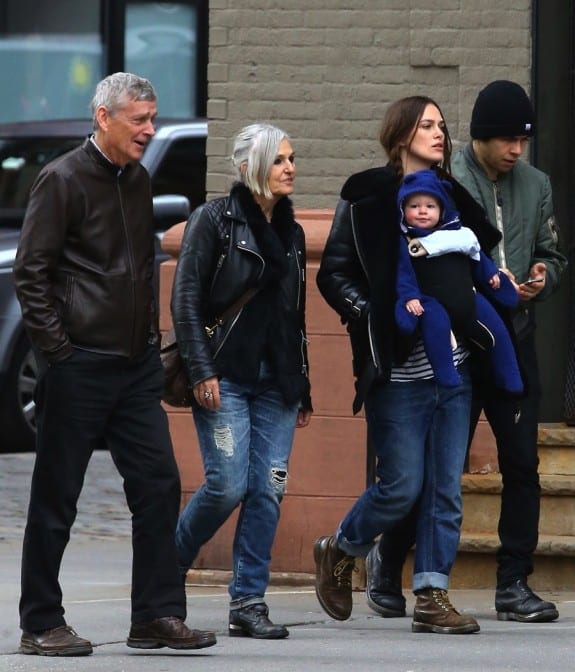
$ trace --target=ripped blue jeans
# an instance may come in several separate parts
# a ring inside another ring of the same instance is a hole
[[[217,411],[210,411],[195,405],[193,411],[194,419],[204,466],[205,482],[195,493],[181,513],[176,532],[176,539],[180,568],[183,574],[193,563],[202,545],[212,537],[239,504],[240,508],[233,544],[233,575],[229,587],[232,609],[263,602],[269,579],[269,569],[271,550],[279,520],[280,504],[284,494],[288,473],[288,462],[291,450],[299,405],[288,406],[277,388],[271,386],[260,392],[255,385],[237,383],[223,378],[220,382],[221,408]]]

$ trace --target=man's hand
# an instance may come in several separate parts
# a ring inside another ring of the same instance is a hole
[[[524,301],[529,301],[539,294],[545,286],[546,280],[546,264],[542,262],[538,262],[532,266],[529,273],[529,280],[519,285],[518,288],[520,299]]]

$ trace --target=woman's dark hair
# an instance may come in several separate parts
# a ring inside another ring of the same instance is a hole
[[[392,103],[387,109],[382,122],[379,139],[381,144],[387,155],[391,165],[400,178],[403,177],[403,167],[401,159],[401,143],[406,143],[408,149],[427,105],[432,105],[436,107],[444,120],[444,116],[438,104],[432,99],[426,96],[410,96],[398,100]],[[445,139],[443,160],[438,166],[440,173],[450,173],[450,163],[452,144],[446,124],[444,130]]]

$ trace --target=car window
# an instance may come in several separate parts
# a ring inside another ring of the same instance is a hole
[[[192,209],[205,202],[206,194],[206,156],[205,152],[206,144],[205,138],[182,138],[172,142],[162,159],[160,164],[153,177],[152,183],[153,195],[172,194],[181,194],[188,197]]]
[[[77,137],[66,138],[56,137],[54,138],[29,138],[5,140],[0,140],[0,209],[25,209],[31,187],[39,172],[47,163],[78,145],[82,141]]]

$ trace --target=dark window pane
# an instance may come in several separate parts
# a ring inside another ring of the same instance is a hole
[[[155,176],[153,184],[154,195],[169,194],[183,194],[189,198],[192,209],[205,202],[206,194],[205,178],[206,172],[205,138],[189,138],[176,141],[172,144],[163,158]]]

